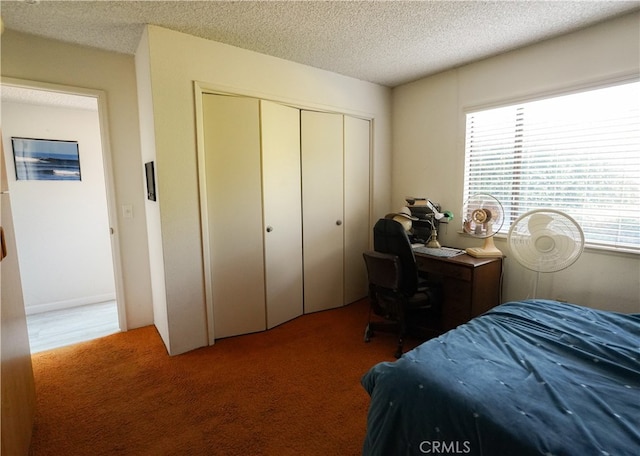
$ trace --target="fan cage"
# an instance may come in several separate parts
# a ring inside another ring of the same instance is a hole
[[[499,200],[493,196],[488,194],[475,194],[468,198],[463,206],[462,217],[462,228],[465,233],[473,237],[482,239],[494,236],[502,227],[504,223],[504,212],[503,207]],[[491,230],[487,229],[482,222],[487,215],[491,224]],[[475,214],[477,211],[487,209],[488,213],[480,215]]]
[[[528,269],[538,272],[555,272],[565,269],[573,264],[580,256],[584,248],[584,234],[580,226],[572,217],[565,213],[554,209],[537,209],[528,212],[517,218],[510,228],[507,239],[512,254],[521,265]]]

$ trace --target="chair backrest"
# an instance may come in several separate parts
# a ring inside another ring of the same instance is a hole
[[[418,280],[418,272],[416,264],[415,257],[412,247],[404,227],[398,222],[392,219],[384,218],[378,220],[374,226],[373,230],[374,244],[374,250],[381,253],[385,253],[395,255],[399,258],[401,269],[401,278],[399,288],[402,292],[410,296],[414,294],[417,290]]]
[[[383,288],[392,291],[398,291],[401,280],[401,264],[398,256],[392,254],[382,253],[374,251],[367,251],[363,253],[366,266],[369,283],[374,286]]]

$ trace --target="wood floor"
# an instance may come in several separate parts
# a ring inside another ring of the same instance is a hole
[[[36,314],[27,316],[27,324],[32,354],[106,336],[120,331],[118,320],[116,301],[114,301]]]

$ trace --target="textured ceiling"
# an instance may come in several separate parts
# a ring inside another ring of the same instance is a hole
[[[640,8],[640,1],[561,1],[220,1],[3,1],[0,9],[6,29],[128,54],[134,54],[145,23],[152,24],[392,87],[432,74],[582,28]]]
[[[41,90],[19,87],[8,85],[2,85],[0,88],[1,98],[2,102],[14,102],[18,103],[70,108],[94,111],[98,109],[96,97],[74,95],[47,90]]]

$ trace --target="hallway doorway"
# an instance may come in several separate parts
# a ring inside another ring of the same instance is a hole
[[[21,272],[23,293],[32,352],[68,345],[126,329],[122,303],[118,300],[121,281],[120,269],[113,227],[115,222],[110,155],[102,134],[105,124],[104,100],[100,92],[35,83],[7,82],[2,80],[2,128],[11,202],[13,208],[18,258]],[[58,161],[41,156],[39,150],[28,150],[24,144],[51,141],[52,150],[59,141],[76,146],[77,177],[67,179],[68,170],[56,171]],[[36,178],[15,171],[26,163],[31,164],[51,163],[53,177],[42,173]]]

